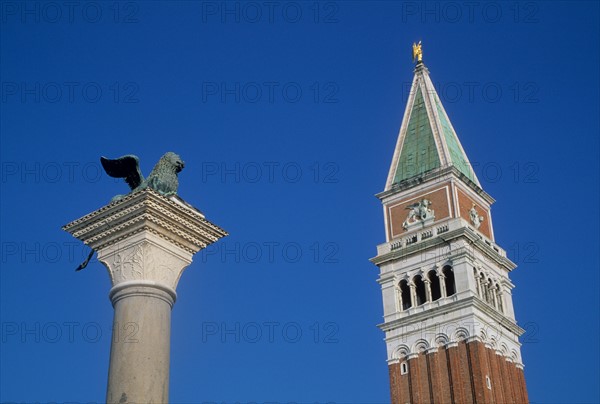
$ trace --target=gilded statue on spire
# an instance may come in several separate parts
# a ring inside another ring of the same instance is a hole
[[[413,62],[417,61],[417,63],[421,63],[422,61],[422,45],[420,40],[418,43],[419,44],[413,43]]]

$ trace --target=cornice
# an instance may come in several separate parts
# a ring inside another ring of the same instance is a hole
[[[382,192],[375,194],[378,199],[383,200],[393,195],[398,194],[424,183],[429,182],[433,183],[441,177],[448,175],[454,176],[460,180],[469,188],[491,205],[495,202],[495,199],[465,175],[453,165],[434,169],[424,173],[407,179],[399,183],[394,184],[391,188]]]
[[[401,327],[405,327],[423,322],[445,314],[449,312],[458,312],[465,309],[472,309],[469,314],[461,317],[468,317],[474,314],[474,309],[477,309],[491,319],[493,323],[501,326],[517,336],[521,336],[525,331],[512,320],[495,310],[478,298],[474,296],[470,296],[465,298],[439,306],[430,308],[420,312],[414,313],[408,316],[404,317],[377,325],[383,332],[388,332]]]
[[[143,231],[147,231],[164,239],[193,254],[210,244],[227,235],[226,231],[205,219],[204,214],[187,203],[177,196],[166,197],[149,188],[144,190],[132,193],[117,201],[111,203],[64,226],[62,228],[97,251]]]
[[[512,261],[498,252],[490,245],[489,245],[480,234],[466,226],[462,226],[431,238],[382,254],[370,259],[371,262],[378,266],[390,261],[397,260],[414,254],[419,252],[446,244],[453,240],[461,238],[466,238],[470,244],[474,246],[488,258],[510,272],[517,267]],[[453,258],[457,254],[465,254],[458,251],[452,253]],[[392,243],[397,240],[393,240],[389,243]]]

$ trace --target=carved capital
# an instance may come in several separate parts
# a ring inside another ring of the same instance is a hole
[[[188,204],[176,195],[167,197],[150,188],[132,193],[62,227],[67,231],[98,252],[98,258],[108,270],[114,290],[119,285],[161,288],[174,295],[180,277],[183,271],[192,261],[193,255],[210,244],[227,235],[225,231],[207,220],[203,213]]]
[[[176,287],[182,272],[191,262],[191,255],[182,250],[177,253],[167,246],[161,245],[164,241],[151,234],[147,234],[145,238],[136,242],[122,246],[118,244],[110,246],[99,251],[98,259],[107,267],[113,287],[125,282],[140,281],[150,282],[168,287],[174,291]]]

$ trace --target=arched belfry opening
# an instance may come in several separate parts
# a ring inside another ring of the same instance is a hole
[[[451,296],[455,294],[456,292],[455,278],[453,270],[451,266],[448,265],[443,268],[442,272],[444,276],[445,287],[446,291],[446,296]]]
[[[400,281],[400,285],[401,299],[402,310],[407,310],[412,307],[411,300],[411,293],[410,288],[408,285],[408,281],[404,279],[404,280]]]
[[[419,306],[427,302],[427,299],[425,283],[421,275],[418,275],[414,277],[415,288],[416,290],[417,303],[416,301],[417,306]]]
[[[432,301],[436,301],[440,299],[441,297],[441,292],[440,279],[437,274],[436,270],[433,270],[429,271],[428,276],[430,282],[431,288],[431,295]]]

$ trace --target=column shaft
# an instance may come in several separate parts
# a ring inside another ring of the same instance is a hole
[[[415,284],[411,282],[409,285],[410,289],[410,296],[411,304],[411,308],[417,306],[416,285]]]
[[[439,275],[440,287],[441,297],[443,298],[447,297],[447,293],[446,289],[445,278],[446,277],[441,274]]]
[[[426,279],[424,279],[425,286],[426,290],[426,302],[430,302],[432,301],[431,282],[430,280]]]
[[[106,403],[168,403],[169,399],[170,330],[172,304],[174,300],[172,295],[163,290],[148,286],[130,286],[122,288],[112,288],[111,299],[115,308],[113,327]]]

